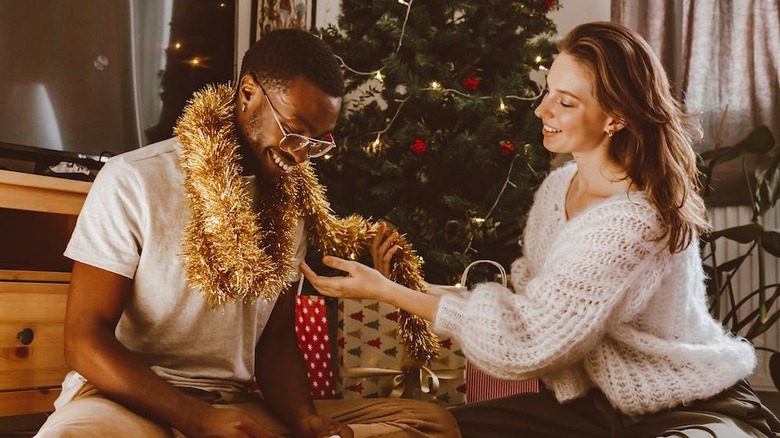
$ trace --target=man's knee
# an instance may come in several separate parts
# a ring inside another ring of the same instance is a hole
[[[87,438],[101,438],[120,435],[125,436],[140,436],[154,438],[170,438],[174,436],[171,430],[133,412],[121,405],[102,397],[88,397],[69,402],[53,413],[42,426],[35,438],[68,438],[72,437]]]

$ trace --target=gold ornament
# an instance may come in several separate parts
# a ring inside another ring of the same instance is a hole
[[[182,146],[181,164],[184,175],[184,186],[191,210],[191,219],[186,227],[181,256],[191,285],[202,290],[213,307],[238,299],[250,304],[258,299],[275,300],[280,292],[291,287],[290,279],[298,268],[292,265],[295,226],[300,217],[304,220],[309,244],[327,254],[344,257],[360,253],[370,244],[377,228],[357,214],[342,219],[334,215],[309,162],[298,165],[274,184],[257,182],[260,199],[258,213],[253,211],[249,193],[241,177],[239,146],[234,123],[234,90],[227,85],[209,86],[194,95],[175,127],[175,132]],[[399,335],[413,359],[424,365],[438,355],[438,340],[430,331],[428,321],[401,310],[399,320]],[[419,258],[402,235],[396,242],[400,247],[393,259],[391,279],[414,290],[425,291]]]

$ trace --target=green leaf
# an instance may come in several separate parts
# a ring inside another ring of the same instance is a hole
[[[761,236],[761,240],[762,248],[767,252],[772,255],[776,257],[780,257],[780,231],[773,230],[769,230],[764,232]]]
[[[732,227],[721,230],[712,231],[702,238],[706,241],[711,241],[722,237],[731,240],[741,243],[750,243],[758,241],[761,238],[764,231],[763,227],[757,223],[752,223],[744,225]]]
[[[737,269],[741,266],[744,260],[751,254],[747,253],[726,262],[720,263],[716,268],[718,272],[729,272],[733,271]]]

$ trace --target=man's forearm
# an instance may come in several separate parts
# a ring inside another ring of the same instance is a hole
[[[77,337],[68,341],[67,356],[69,364],[107,397],[120,403],[132,410],[165,425],[173,427],[185,433],[197,428],[196,420],[203,417],[198,413],[211,408],[207,403],[185,394],[166,382],[158,376],[132,352],[128,350],[110,333],[94,331],[94,335]]]
[[[258,384],[268,406],[285,424],[294,429],[298,427],[298,420],[304,416],[317,414],[309,392],[309,385],[306,364],[300,351],[297,346],[297,340],[293,339],[289,342],[282,342],[276,343],[276,349],[272,352],[259,349],[257,354],[256,373]]]

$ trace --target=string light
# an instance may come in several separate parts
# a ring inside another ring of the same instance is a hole
[[[412,3],[413,0],[409,0],[407,3],[405,0],[397,0],[402,4],[406,6],[407,8],[399,39],[399,42],[396,50],[396,54],[401,48],[401,47],[405,33],[406,26],[408,21]]]
[[[519,155],[515,155],[510,164],[504,183],[495,200],[493,204],[487,213],[484,218],[474,218],[473,221],[479,225],[483,224],[491,215],[498,204],[506,189],[507,185],[513,185],[511,186],[516,187],[511,181],[511,176],[514,164]],[[471,250],[471,246],[474,238],[473,232],[470,237],[467,246],[462,253],[465,254]],[[527,163],[530,166],[531,165]]]
[[[381,135],[389,130],[393,123],[397,118],[403,106],[409,98],[408,96],[401,101],[394,115],[384,129],[376,132],[377,136],[372,142],[367,145],[366,151],[375,154],[382,150]],[[444,93],[450,93],[469,98],[488,99],[496,98],[493,96],[474,96],[454,89],[444,88],[439,81],[434,80],[430,82],[429,88],[424,88],[420,91],[434,91]],[[334,55],[338,60],[343,68],[358,76],[368,76],[381,83],[384,83],[384,77],[380,69],[368,72],[356,70],[348,65],[340,55]],[[529,101],[534,101],[540,98],[543,94],[545,90],[541,90],[540,92],[531,96],[527,96],[507,95],[499,98],[498,110],[503,112],[508,108],[503,99],[511,99]],[[403,5],[407,8],[398,43],[396,53],[399,51],[402,46],[406,28],[413,0],[398,0],[398,3]],[[537,55],[534,59],[538,65],[537,67],[539,71],[549,71],[546,67],[540,64],[543,60],[542,55]]]
[[[183,46],[182,45],[180,42],[176,42],[174,46],[174,48],[178,50],[179,49]]]
[[[377,154],[381,149],[381,133],[378,133],[376,139],[372,142],[366,147],[366,151],[371,154]]]

